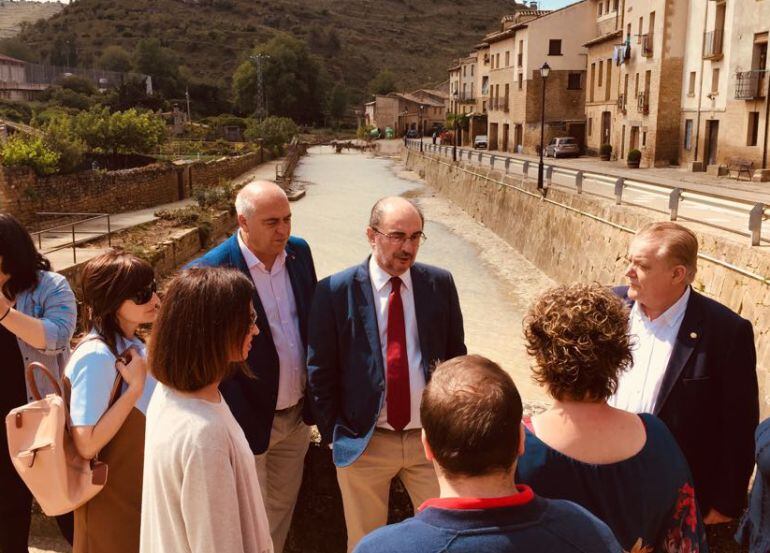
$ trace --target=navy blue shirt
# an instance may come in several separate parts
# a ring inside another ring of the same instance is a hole
[[[557,553],[622,553],[622,549],[607,526],[580,506],[567,501],[545,499],[537,496],[526,486],[518,486],[519,493],[510,497],[489,499],[463,498],[449,498],[429,500],[422,505],[416,516],[400,523],[380,528],[365,537],[355,549],[353,553],[430,553],[434,552],[461,553],[496,553],[519,552]]]

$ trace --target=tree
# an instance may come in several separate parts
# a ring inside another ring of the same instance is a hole
[[[374,94],[378,94],[382,95],[390,93],[396,90],[396,79],[395,74],[388,68],[382,70],[370,81],[368,86],[371,93]]]
[[[266,118],[260,122],[253,122],[249,127],[245,133],[246,138],[251,140],[262,139],[264,147],[273,148],[282,148],[283,145],[290,141],[292,137],[298,133],[298,128],[294,121],[288,118],[272,116]]]
[[[30,47],[18,38],[14,37],[11,37],[0,40],[0,53],[10,57],[29,62],[38,62],[38,57],[37,56]]]
[[[44,141],[46,146],[59,155],[58,168],[60,172],[67,173],[74,171],[81,163],[86,149],[86,145],[84,141],[76,135],[73,122],[73,118],[64,114],[60,114],[52,117],[44,127],[45,136]]]
[[[263,54],[270,57],[261,59],[265,95],[269,113],[287,117],[302,123],[313,123],[321,120],[325,96],[322,64],[317,58],[311,55],[305,43],[288,35],[278,35],[265,44],[255,49],[252,54]],[[233,91],[236,105],[242,113],[254,113],[257,108],[257,72],[252,61],[247,59],[238,67],[233,76]]]
[[[19,135],[15,135],[7,140],[0,148],[0,158],[4,166],[26,166],[31,168],[39,175],[49,175],[55,173],[58,169],[59,154],[48,147],[40,137],[28,137]]]
[[[105,70],[120,72],[130,72],[132,67],[131,57],[128,51],[117,45],[112,45],[105,48],[102,54],[99,58],[97,62],[98,67]]]
[[[162,46],[157,38],[139,40],[134,51],[134,66],[137,71],[151,76],[155,87],[166,97],[180,96],[184,92],[180,80],[178,56],[171,50]]]
[[[115,155],[122,153],[149,153],[158,145],[165,141],[166,135],[165,123],[157,116],[148,112],[139,113],[135,108],[110,114],[106,107],[95,107],[88,111],[80,113],[75,117],[74,126],[76,135],[84,141],[91,150],[111,153]]]
[[[49,55],[49,61],[52,65],[74,67],[78,65],[78,54],[76,42],[74,36],[69,37],[58,35],[53,42],[52,49]]]
[[[337,82],[332,89],[328,101],[328,112],[329,116],[334,122],[334,126],[339,126],[339,122],[346,114],[348,103],[348,93],[346,88]]]
[[[89,96],[94,94],[98,91],[92,81],[84,77],[73,75],[68,75],[61,79],[58,84],[61,88],[71,90],[82,94],[89,95]]]

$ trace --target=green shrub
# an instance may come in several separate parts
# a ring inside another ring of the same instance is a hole
[[[59,154],[59,158],[58,167],[60,172],[67,173],[75,171],[82,161],[86,148],[85,142],[76,135],[73,127],[72,118],[66,115],[60,115],[52,118],[44,128],[45,136],[44,141],[47,146]]]
[[[2,158],[2,164],[6,166],[26,166],[31,168],[39,175],[49,175],[57,172],[60,154],[47,146],[42,138],[38,137],[25,137],[17,135],[9,138],[0,150],[0,158]]]
[[[641,160],[642,154],[640,150],[636,149],[631,149],[633,150],[630,150],[627,157],[627,161],[630,162],[634,162],[632,163],[638,162]]]
[[[599,151],[600,155],[604,156],[608,156],[611,155],[612,151],[612,146],[609,144],[602,144],[600,147]]]
[[[244,133],[246,139],[253,140],[261,139],[264,146],[270,148],[281,147],[292,139],[298,132],[298,127],[291,118],[271,116],[260,122],[253,121]]]

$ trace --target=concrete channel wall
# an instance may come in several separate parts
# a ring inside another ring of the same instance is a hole
[[[404,150],[402,154],[407,168],[419,173],[430,187],[451,200],[518,250],[539,268],[558,282],[595,281],[606,285],[624,283],[625,257],[633,230],[661,217],[642,209],[616,205],[603,198],[551,188],[544,200],[533,182],[520,175],[506,175],[501,171],[461,163],[454,165],[437,157]],[[694,288],[728,306],[753,323],[758,362],[757,367],[762,417],[770,416],[770,376],[767,371],[770,367],[770,288],[766,277],[770,276],[770,251],[745,245],[745,239],[710,230],[703,225],[690,225],[699,237],[701,254]]]

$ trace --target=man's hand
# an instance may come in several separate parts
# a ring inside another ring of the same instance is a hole
[[[728,517],[720,513],[714,509],[711,509],[705,517],[704,516],[703,522],[707,525],[725,523],[731,521],[733,517]]]

